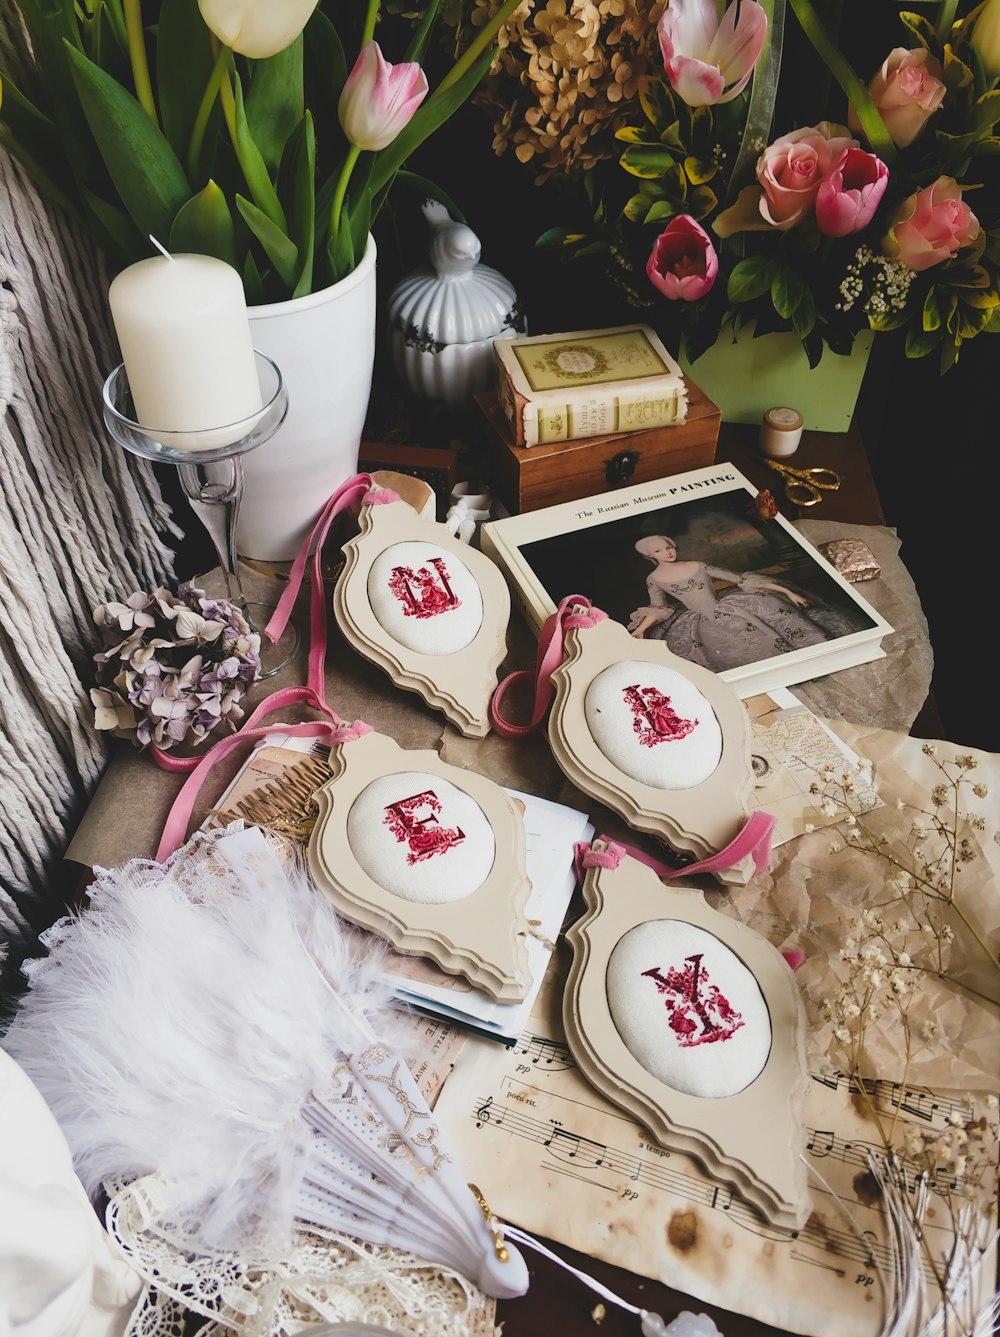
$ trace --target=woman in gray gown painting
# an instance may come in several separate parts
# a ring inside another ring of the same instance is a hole
[[[628,626],[633,637],[665,640],[672,653],[718,672],[742,666],[836,638],[856,630],[843,615],[825,605],[812,605],[809,599],[770,579],[753,573],[738,573],[694,560],[678,560],[676,543],[664,535],[652,535],[635,542],[635,550],[652,561],[654,569],[646,579],[649,604],[633,610]],[[736,587],[716,593],[712,578],[731,581]]]

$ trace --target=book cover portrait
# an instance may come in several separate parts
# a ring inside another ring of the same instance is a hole
[[[743,694],[810,678],[882,655],[880,637],[892,629],[784,519],[762,520],[753,510],[753,490],[739,472],[726,466],[700,471],[496,522],[483,546],[506,567],[535,626],[569,594],[585,595],[638,638],[663,641],[673,653],[704,666],[736,683]]]

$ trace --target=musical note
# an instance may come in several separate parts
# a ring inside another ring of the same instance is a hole
[[[481,1127],[486,1123],[490,1122],[491,1116],[490,1110],[492,1105],[492,1096],[476,1110],[476,1117],[477,1127]]]
[[[812,1153],[816,1158],[821,1158],[832,1153],[837,1139],[832,1130],[814,1130],[806,1144],[806,1150]]]

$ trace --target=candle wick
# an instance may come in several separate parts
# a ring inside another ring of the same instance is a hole
[[[157,249],[169,260],[173,261],[174,257],[170,253],[152,234],[148,234],[150,240]]]

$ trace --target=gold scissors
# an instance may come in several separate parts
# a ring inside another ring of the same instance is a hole
[[[828,467],[815,467],[804,469],[797,469],[768,459],[765,464],[784,478],[784,493],[789,502],[802,508],[817,505],[823,498],[823,492],[838,490],[843,480],[842,475]]]

